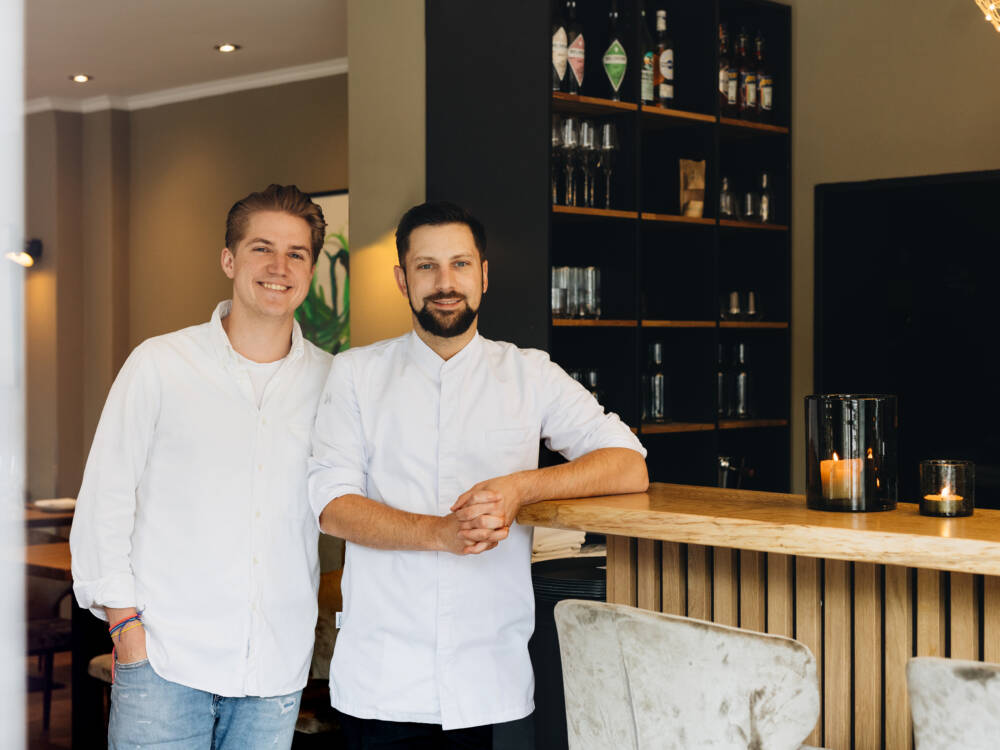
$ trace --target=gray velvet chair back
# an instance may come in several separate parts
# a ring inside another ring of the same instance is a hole
[[[981,662],[931,657],[918,657],[910,660],[907,666],[907,679],[916,746],[916,750],[994,750],[1000,746],[1000,665]]]
[[[617,611],[612,605],[578,600],[564,600],[555,605],[555,613],[563,675],[569,750],[588,750],[592,748],[614,748],[618,750],[632,750],[637,749],[635,728],[623,656],[617,633]]]
[[[602,747],[683,750],[694,747],[727,750],[796,750],[813,729],[819,716],[820,701],[815,659],[807,647],[793,640],[620,605],[568,600],[558,603],[555,613],[563,664],[570,750],[589,750]]]

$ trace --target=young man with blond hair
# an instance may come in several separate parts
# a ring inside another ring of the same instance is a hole
[[[70,539],[75,593],[80,605],[109,623],[116,659],[108,740],[112,749],[162,746],[243,750],[289,747],[310,663],[316,617],[318,576],[317,529],[307,501],[306,476],[310,430],[331,357],[303,339],[293,313],[307,294],[326,227],[321,209],[295,187],[272,185],[237,202],[229,212],[220,265],[232,284],[232,299],[219,303],[208,322],[144,341],[131,353],[112,386],[91,448]]]

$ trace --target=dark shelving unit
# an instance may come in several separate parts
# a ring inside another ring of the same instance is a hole
[[[578,0],[578,14],[588,44],[582,96],[550,91],[550,35],[553,2],[466,3],[461,0],[427,0],[427,197],[461,202],[485,221],[489,233],[490,287],[481,317],[483,335],[545,349],[565,369],[599,369],[607,406],[638,431],[649,451],[648,462],[653,480],[714,485],[718,455],[744,457],[756,470],[743,487],[777,491],[789,490],[790,340],[791,12],[789,6],[765,0],[646,3],[650,26],[657,7],[666,9],[676,56],[675,104],[669,109],[640,105],[639,0],[619,1],[624,32],[632,42],[621,102],[606,99],[601,65],[610,0]],[[616,122],[620,141],[611,211],[551,204],[549,132],[554,113]],[[768,124],[736,119],[718,111],[718,23],[726,22],[733,42],[740,27],[765,34],[767,64],[775,73],[775,110]],[[597,321],[550,318],[550,268],[561,265],[601,267],[603,317]],[[717,346],[731,347],[745,340],[755,389],[755,419],[718,420],[714,379]],[[773,182],[775,224],[718,220],[720,177],[730,175],[737,188],[766,168]],[[674,422],[641,425],[641,381],[649,343],[663,341]],[[679,158],[706,160],[705,211],[700,218],[679,216]],[[720,321],[720,295],[736,289],[758,291],[762,321]],[[489,30],[489,45],[469,29]]]

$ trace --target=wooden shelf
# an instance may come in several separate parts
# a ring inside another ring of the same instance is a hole
[[[715,225],[715,220],[710,218],[681,216],[680,215],[642,212],[639,217],[644,221],[667,222],[708,226]]]
[[[643,423],[641,427],[641,434],[660,434],[711,431],[715,429],[715,424],[709,423],[667,422],[669,423]]]
[[[788,427],[788,420],[784,419],[726,419],[719,422],[719,430],[725,430],[751,428],[776,427]]]
[[[783,225],[766,223],[731,220],[723,219],[718,223],[721,227],[764,230],[779,231],[788,231],[788,225]]]
[[[723,117],[718,121],[724,126],[749,131],[755,131],[779,134],[789,134],[790,131],[788,127],[737,119],[727,117]]]
[[[688,320],[642,320],[640,325],[644,328],[715,328],[715,321]]]
[[[619,113],[627,111],[637,111],[637,105],[631,102],[615,101],[608,99],[570,94],[559,92],[552,92],[553,111],[565,113],[577,113],[601,115]]]
[[[789,322],[773,322],[751,321],[720,321],[720,328],[741,329],[789,329]]]
[[[670,121],[680,121],[677,124],[695,122],[714,124],[717,118],[713,115],[661,107],[656,106],[642,105],[641,112],[645,115],[650,115],[647,122]]]
[[[552,318],[552,325],[558,327],[629,327],[633,328],[637,326],[636,320],[595,319],[556,318]]]
[[[583,207],[569,206],[553,205],[552,210],[554,214],[588,217],[599,217],[608,218],[631,219],[633,220],[638,218],[638,212],[613,209],[587,208]]]

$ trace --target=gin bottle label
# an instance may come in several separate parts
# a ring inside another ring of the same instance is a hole
[[[771,111],[773,108],[773,78],[769,75],[762,75],[759,80],[760,96],[760,108],[764,111]]]
[[[552,36],[552,64],[561,82],[564,79],[567,67],[568,54],[567,41],[567,34],[564,27],[559,27]]]
[[[659,67],[659,72],[663,79],[659,87],[659,96],[661,100],[672,100],[674,96],[673,82],[674,76],[674,54],[673,49],[666,49],[660,54]]]
[[[578,87],[582,87],[584,75],[585,53],[585,44],[583,34],[579,34],[569,46],[568,51],[568,64],[575,79]]]
[[[641,97],[643,102],[653,102],[654,80],[654,52],[650,50],[644,54],[641,75]]]
[[[624,78],[627,67],[627,58],[624,47],[621,44],[618,39],[614,39],[603,56],[603,65],[607,76],[614,92],[618,92]]]

